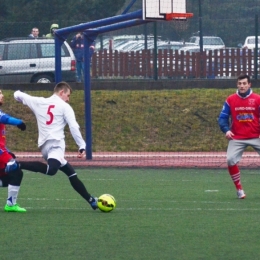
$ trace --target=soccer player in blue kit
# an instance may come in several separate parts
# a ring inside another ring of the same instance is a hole
[[[21,184],[23,177],[23,173],[20,169],[16,169],[8,174],[5,169],[9,163],[13,164],[15,155],[8,150],[6,146],[6,130],[5,125],[13,125],[18,127],[22,131],[26,130],[26,126],[24,122],[20,119],[14,118],[0,110],[0,187],[8,187],[8,195],[5,207],[4,206],[4,211],[9,212],[26,212],[26,209],[22,208],[16,203]],[[0,106],[2,106],[4,102],[4,95],[0,89]]]
[[[229,96],[226,100],[218,119],[218,123],[221,130],[225,135],[228,140],[227,157],[228,171],[233,181],[237,191],[237,195],[239,199],[244,199],[246,196],[241,183],[240,171],[238,165],[244,151],[249,146],[251,147],[260,155],[260,121],[259,123],[260,115],[260,95],[253,93],[251,86],[251,81],[249,75],[244,74],[237,77],[237,89],[236,93]],[[229,120],[229,119],[231,119],[231,124]]]
[[[64,129],[67,124],[74,139],[79,148],[78,153],[78,158],[83,158],[85,155],[86,144],[81,135],[78,124],[75,117],[75,114],[71,106],[68,104],[72,90],[69,84],[65,82],[60,82],[55,86],[53,95],[47,98],[41,97],[34,97],[20,91],[16,91],[14,94],[14,98],[18,101],[29,107],[33,112],[37,121],[39,135],[38,138],[38,146],[44,158],[47,162],[47,164],[38,161],[28,162],[19,161],[16,165],[10,166],[9,169],[11,171],[17,167],[30,171],[43,173],[43,174],[52,176],[56,174],[59,169],[66,174],[72,187],[87,201],[95,211],[97,208],[97,198],[90,195],[85,186],[77,176],[77,174],[72,166],[67,161],[65,158],[65,138]]]

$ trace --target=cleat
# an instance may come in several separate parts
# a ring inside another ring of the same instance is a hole
[[[13,171],[17,169],[18,167],[18,166],[17,162],[13,159],[11,159],[7,164],[5,168],[5,172],[8,173]]]
[[[4,211],[9,212],[18,212],[22,213],[27,211],[26,210],[25,208],[21,208],[18,204],[12,205],[14,206],[9,206],[6,204],[4,208]]]
[[[94,211],[95,210],[99,207],[98,206],[97,204],[98,198],[94,197],[91,197],[91,201],[89,201],[89,203]]]
[[[243,199],[247,196],[246,195],[243,190],[238,190],[237,193],[238,199]]]

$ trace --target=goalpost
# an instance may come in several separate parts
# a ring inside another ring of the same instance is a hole
[[[192,17],[194,14],[186,12],[186,0],[143,0],[142,5],[142,9],[131,13],[126,13],[136,0],[133,0],[123,13],[120,15],[99,20],[85,23],[64,28],[55,31],[55,81],[59,83],[62,79],[61,74],[61,47],[63,43],[70,34],[82,31],[84,36],[84,87],[85,103],[86,145],[86,159],[92,160],[92,128],[91,105],[91,85],[90,64],[91,58],[89,48],[93,43],[99,34],[102,33],[139,25],[159,20],[163,21],[180,20],[185,20]]]

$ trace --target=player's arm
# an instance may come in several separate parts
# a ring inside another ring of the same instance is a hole
[[[26,105],[27,101],[31,99],[32,97],[29,95],[25,93],[20,91],[21,90],[18,90],[14,92],[14,96],[15,100],[22,103]]]
[[[82,137],[79,126],[77,123],[69,126],[70,130],[71,133],[75,141],[79,148],[78,151],[78,158],[81,158],[86,155],[85,154],[86,144],[83,138]]]
[[[219,126],[222,132],[226,134],[227,131],[230,131],[229,120],[229,119],[231,112],[230,107],[226,101],[223,106],[222,110],[219,116],[218,121]]]
[[[18,127],[19,129],[23,131],[26,130],[26,126],[24,122],[20,119],[13,117],[12,117],[5,113],[1,112],[0,113],[0,123],[10,125],[14,125]]]
[[[78,157],[81,158],[85,155],[86,144],[84,140],[80,131],[80,128],[76,120],[75,115],[75,114],[72,108],[68,105],[66,109],[65,115],[65,119],[67,123],[69,126],[72,136],[79,148],[78,151]]]
[[[20,90],[14,92],[14,97],[16,101],[17,99],[17,101],[22,103],[22,104],[27,106],[33,111],[34,111],[36,107],[37,109],[37,103],[38,97],[31,96],[25,93],[20,91]]]

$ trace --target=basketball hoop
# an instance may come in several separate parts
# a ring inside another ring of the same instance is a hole
[[[187,30],[188,26],[187,18],[189,18],[193,17],[193,13],[168,13],[166,14],[165,15],[165,20],[168,21],[172,21],[173,27],[174,27],[176,31],[182,31]]]
[[[187,20],[185,19],[193,17],[193,13],[166,13],[165,16],[165,20],[169,21],[172,20],[176,19],[179,20]]]
[[[143,12],[142,16],[143,20],[164,20],[168,21],[175,20],[186,20],[189,18],[193,17],[193,13],[187,13],[186,10],[186,0],[159,0],[161,1],[155,0],[142,0]]]

